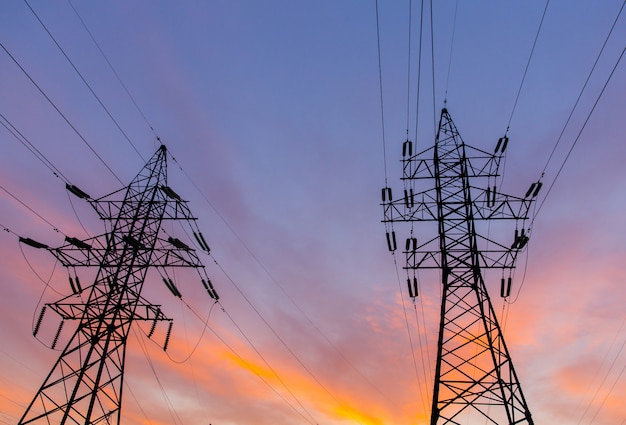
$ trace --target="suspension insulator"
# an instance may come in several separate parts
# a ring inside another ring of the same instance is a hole
[[[66,189],[73,194],[78,197],[82,199],[87,199],[91,197],[86,193],[81,190],[77,187],[73,185],[66,183]]]
[[[73,294],[77,294],[78,292],[74,283],[74,281],[70,275],[69,277],[69,282],[71,289],[71,290]]]
[[[46,245],[42,243],[36,241],[32,239],[28,238],[19,237],[19,242],[23,243],[32,247],[34,247],[40,249],[47,249],[50,248]]]
[[[155,331],[157,323],[157,320],[155,319],[152,324],[149,332],[147,336],[149,338],[151,338]]]
[[[174,322],[170,321],[169,324],[168,330],[166,335],[163,347],[164,352],[165,351],[167,351],[167,347],[168,347],[172,329],[173,323]]]
[[[179,298],[183,298],[181,294],[170,278],[163,278],[163,282],[173,295]]]
[[[391,188],[387,187],[386,187],[382,189],[382,201],[385,202],[389,201],[390,203],[392,200],[392,193]]]
[[[403,157],[411,157],[412,155],[412,142],[408,140],[403,143],[402,153]]]
[[[495,204],[496,200],[497,189],[496,185],[494,185],[492,193],[491,206],[492,208]]]
[[[82,288],[79,279],[80,278],[76,275],[75,277],[75,281],[76,287],[77,292],[82,292]]]
[[[392,252],[396,250],[397,248],[396,240],[395,231],[391,231],[393,232],[387,232],[386,235],[387,243],[388,245],[388,249]]]
[[[407,238],[406,241],[406,250],[407,252],[411,251],[414,252],[417,250],[417,238],[413,238]]]
[[[91,245],[88,244],[81,240],[77,238],[71,237],[67,237],[66,235],[65,240],[65,241],[77,247],[83,249],[90,250],[92,249]]]
[[[501,278],[501,296],[502,298],[506,298],[510,296],[511,289],[512,283],[512,278],[508,277],[505,282],[505,277]]]
[[[203,234],[200,232],[198,232],[200,239],[202,242],[203,249],[208,253],[210,252],[210,248],[207,243],[205,239],[204,238]]]
[[[118,286],[115,279],[113,280],[112,281],[110,277],[107,277],[107,281],[109,288],[111,292],[115,292],[117,290],[117,286]]]
[[[210,252],[210,249],[203,236],[201,232],[195,233],[197,232],[193,232],[195,238],[200,248],[208,253]]]
[[[516,249],[517,246],[519,242],[519,232],[517,228],[515,230],[514,236],[514,240],[512,245],[511,246],[512,249]]]
[[[182,249],[188,251],[191,249],[190,247],[179,239],[178,238],[168,237],[168,242],[175,247],[179,249]]]
[[[537,183],[532,183],[526,193],[524,197],[526,198],[530,196],[533,191],[535,190],[536,184]]]
[[[537,196],[543,185],[543,183],[538,181],[537,186],[532,196],[535,197]]]
[[[414,193],[412,188],[408,190],[406,188],[404,191],[405,206],[410,209],[414,207]]]
[[[133,248],[136,249],[141,249],[146,247],[143,244],[133,237],[129,235],[122,236],[122,240]]]
[[[172,189],[168,186],[163,185],[160,188],[164,194],[170,198],[175,200],[178,201],[182,201],[181,197]]]
[[[407,283],[409,295],[412,299],[418,296],[418,287],[417,278],[413,276],[413,279],[409,278],[407,279]]]
[[[33,330],[33,336],[36,336],[39,330],[46,310],[46,306],[44,305],[42,308],[36,324]]]
[[[529,241],[529,237],[527,236],[520,236],[520,240],[519,240],[517,248],[521,250],[522,249],[523,249],[528,242]]]
[[[55,349],[57,343],[61,333],[64,323],[64,321],[61,321],[61,322],[54,338],[51,347],[51,349]]]
[[[495,148],[494,150],[494,154],[497,153],[500,148],[500,147],[502,143],[502,138],[499,138]]]
[[[510,139],[506,136],[505,135],[502,139],[502,144],[501,151],[502,155],[506,150],[509,140]]]

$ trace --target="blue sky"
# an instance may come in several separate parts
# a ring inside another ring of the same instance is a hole
[[[231,424],[426,424],[432,381],[414,370],[414,358],[434,361],[439,295],[437,276],[426,283],[416,307],[399,288],[394,261],[387,250],[379,198],[386,174],[391,186],[400,190],[402,141],[415,138],[420,1],[413,4],[409,71],[409,1],[378,2],[384,121],[382,128],[375,1],[346,1],[70,2],[28,2],[116,121],[116,125],[56,46],[25,2],[4,2],[0,7],[0,41],[77,130],[62,119],[4,50],[0,50],[0,112],[68,179],[95,198],[122,186],[107,166],[125,183],[131,180],[162,141],[177,160],[169,162],[170,185],[188,201],[215,256],[202,258],[222,300],[215,309],[194,282],[183,284],[186,304],[173,299],[157,278],[146,286],[146,298],[163,305],[176,322],[170,358],[138,332],[129,340],[124,424],[196,423]],[[515,278],[518,301],[503,310],[496,276],[487,276],[498,311],[505,311],[505,335],[536,423],[622,424],[626,419],[624,282],[626,278],[624,233],[626,76],[620,62],[581,134],[577,137],[624,47],[626,18],[621,16],[545,173],[541,202],[573,143],[577,143],[536,218],[531,240]],[[516,99],[545,2],[434,2],[432,56],[428,6],[423,47],[417,142],[423,149],[433,145],[434,122],[445,102],[466,143],[489,151],[510,125],[504,191],[521,194],[540,176],[623,2],[606,0],[600,3],[551,1],[517,103]],[[18,244],[16,233],[56,247],[66,235],[84,238],[103,229],[89,206],[67,196],[63,183],[10,133],[0,126],[0,224],[12,232],[1,232],[1,282],[0,421],[16,423],[58,355],[32,338],[32,322],[40,301],[53,302],[67,291],[67,273],[45,253]],[[137,104],[137,109],[70,6],[74,6]],[[6,190],[51,223],[41,221]],[[210,330],[202,333],[203,321],[210,312]],[[425,345],[417,347],[418,331]],[[415,344],[412,353],[407,327]]]

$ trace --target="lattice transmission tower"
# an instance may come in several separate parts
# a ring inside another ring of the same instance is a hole
[[[83,240],[66,236],[64,246],[52,248],[28,238],[19,238],[22,243],[47,250],[68,269],[72,294],[54,303],[44,305],[33,332],[37,337],[45,312],[52,310],[60,316],[60,324],[52,342],[52,348],[56,347],[64,323],[69,320],[78,321],[78,325],[18,424],[120,424],[127,338],[134,321],[142,321],[150,323],[149,338],[159,335],[166,350],[173,321],[164,315],[159,305],[151,304],[141,296],[148,269],[156,268],[166,286],[177,297],[182,297],[180,290],[170,277],[171,268],[191,267],[199,273],[199,279],[210,296],[217,301],[218,297],[195,250],[187,243],[166,234],[162,226],[164,221],[181,221],[188,224],[199,247],[208,253],[209,249],[185,201],[167,185],[167,150],[162,145],[128,186],[103,197],[94,199],[75,186],[67,184],[67,188],[72,194],[84,199],[93,207],[105,224],[106,234]],[[99,267],[94,282],[83,288],[75,271],[82,267]],[[156,327],[164,329],[155,334]]]
[[[533,183],[523,198],[506,195],[498,191],[499,166],[508,143],[507,136],[500,138],[493,154],[473,147],[464,143],[446,108],[442,112],[434,146],[413,155],[413,143],[407,140],[403,145],[403,196],[393,200],[391,187],[382,188],[382,201],[388,246],[391,251],[397,250],[394,222],[432,222],[438,224],[420,233],[420,239],[411,233],[404,246],[409,297],[416,297],[421,284],[419,270],[428,275],[427,269],[438,270],[441,276],[442,294],[430,425],[479,423],[484,424],[534,424],[484,281],[483,271],[491,269],[499,269],[502,298],[510,297],[512,274],[518,254],[528,243],[528,230],[523,227],[531,206],[541,187],[541,183]],[[500,225],[508,221],[515,222],[515,229],[509,224],[504,232]]]

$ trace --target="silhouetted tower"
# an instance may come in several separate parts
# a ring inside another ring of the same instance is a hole
[[[185,201],[167,185],[166,147],[162,145],[128,186],[98,199],[93,199],[72,184],[66,188],[75,195],[86,200],[95,209],[107,228],[105,234],[84,240],[66,237],[64,246],[52,248],[27,238],[20,238],[21,242],[39,248],[45,248],[75,275],[69,281],[73,294],[58,301],[44,306],[34,329],[34,336],[38,333],[46,309],[56,311],[62,320],[52,344],[53,348],[57,343],[65,320],[78,320],[78,326],[18,424],[120,424],[126,344],[133,321],[151,321],[148,337],[152,337],[157,326],[166,325],[167,330],[163,340],[163,348],[167,349],[172,323],[162,312],[160,306],[148,303],[141,295],[148,268],[157,269],[167,287],[177,298],[182,296],[178,288],[168,274],[168,269],[174,267],[191,267],[197,270],[201,281],[210,296],[217,301],[218,297],[194,249],[179,239],[164,234],[162,224],[164,220],[184,221],[190,226],[199,247],[208,253],[209,249]],[[95,266],[99,267],[94,283],[83,289],[75,268]]]
[[[500,138],[493,154],[465,145],[448,112],[444,107],[441,114],[435,145],[414,155],[412,141],[403,144],[403,196],[395,201],[390,188],[383,188],[382,196],[388,247],[392,252],[397,249],[394,222],[437,222],[437,228],[424,231],[419,240],[412,232],[405,245],[408,292],[411,297],[418,296],[420,269],[439,269],[442,282],[442,299],[430,425],[447,424],[468,424],[470,417],[482,424],[534,424],[532,419],[483,278],[483,270],[500,269],[501,297],[510,296],[512,274],[518,254],[528,242],[528,235],[523,226],[532,203],[541,188],[541,183],[533,183],[523,198],[505,195],[497,191],[498,168],[508,143],[507,136]],[[515,221],[515,230],[511,227],[505,232],[496,224],[501,220]]]

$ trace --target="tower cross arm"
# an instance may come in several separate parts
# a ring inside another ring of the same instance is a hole
[[[106,235],[103,234],[83,240],[72,237],[66,237],[65,242],[62,246],[55,248],[47,248],[52,255],[57,258],[62,265],[66,267],[97,266],[101,264],[105,259],[106,247]]]
[[[498,220],[502,219],[525,220],[529,218],[529,211],[535,199],[526,198],[522,198],[510,195],[501,194],[491,195],[488,190],[481,189],[485,193],[480,196],[474,197],[472,201],[475,220]],[[492,196],[492,200],[488,199]]]
[[[178,240],[170,237],[166,240],[159,238],[156,245],[153,250],[151,265],[157,267],[183,267],[200,268],[204,266],[198,256],[195,249],[191,248]]]

